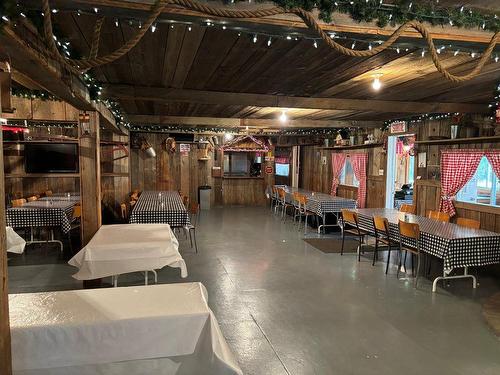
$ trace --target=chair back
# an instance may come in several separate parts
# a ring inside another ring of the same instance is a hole
[[[186,209],[189,209],[189,203],[190,201],[189,196],[182,196],[183,205],[184,205]]]
[[[402,212],[407,213],[416,214],[416,205],[404,204],[403,203],[400,207],[399,211]]]
[[[39,198],[37,196],[33,196],[29,197],[26,199],[28,203],[29,202],[35,201]]]
[[[387,237],[389,237],[389,224],[387,218],[379,216],[374,216],[373,219],[373,223],[375,231],[376,234],[380,233],[386,236]]]
[[[444,222],[449,222],[450,218],[450,217],[447,213],[438,211],[434,211],[430,210],[429,212],[428,210],[428,218]]]
[[[45,190],[45,196],[49,197],[53,195],[53,192],[51,190],[47,190],[46,192]]]
[[[73,213],[72,215],[73,219],[81,218],[81,205],[77,204],[78,205],[75,205],[73,209]]]
[[[19,207],[23,206],[26,202],[26,199],[22,198],[20,199],[16,199],[11,201],[12,207]]]
[[[197,223],[200,210],[200,206],[199,204],[195,202],[191,202],[189,205],[189,211],[191,224],[195,226]]]
[[[480,221],[472,219],[462,218],[457,218],[456,224],[460,226],[461,226],[473,229],[480,229]]]
[[[346,209],[342,209],[342,218],[344,222],[356,227],[358,226],[358,218],[357,213],[354,212]]]
[[[306,195],[300,194],[298,192],[297,196],[299,204],[299,207],[304,210],[306,210],[306,206],[308,201],[308,199]]]
[[[400,220],[399,220],[398,224],[399,232],[400,236],[410,238],[418,241],[420,238],[420,228],[419,224],[415,223],[410,223]]]
[[[280,188],[277,188],[279,197],[282,201],[285,201],[286,193],[284,189]]]

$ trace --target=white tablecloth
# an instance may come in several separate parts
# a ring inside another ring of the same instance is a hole
[[[176,284],[38,293],[16,294],[9,295],[10,318],[13,368],[16,375],[35,375],[154,374],[177,374],[229,375],[242,373],[221,333],[218,323],[208,306],[205,287],[200,283]]]
[[[105,225],[101,226],[89,243],[67,263],[80,269],[73,277],[79,280],[88,280],[134,272],[159,269],[165,266],[180,268],[182,278],[188,277],[186,265],[178,250],[178,241],[168,224],[118,224],[116,225]]]
[[[6,236],[7,252],[21,254],[25,251],[24,250],[26,244],[26,241],[14,231],[12,227],[7,226],[6,229]]]

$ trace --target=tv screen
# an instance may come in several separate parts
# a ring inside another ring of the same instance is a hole
[[[57,144],[53,143],[41,144],[34,143],[32,144],[25,144],[25,169],[26,173],[78,173],[78,144]]]
[[[276,169],[275,175],[279,176],[283,176],[288,177],[289,175],[289,164],[284,164],[276,163],[275,169]]]

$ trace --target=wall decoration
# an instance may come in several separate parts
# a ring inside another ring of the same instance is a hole
[[[179,146],[179,148],[181,155],[186,156],[189,154],[191,147],[190,149],[190,144],[186,144],[182,143]]]
[[[424,152],[420,152],[422,153],[418,153],[418,168],[426,168],[427,166],[426,153]]]

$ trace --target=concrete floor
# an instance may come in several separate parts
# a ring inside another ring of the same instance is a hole
[[[394,266],[385,276],[383,261],[373,267],[368,256],[358,263],[355,254],[324,254],[302,241],[303,235],[289,222],[284,224],[267,209],[236,207],[203,212],[198,228],[199,255],[194,254],[185,241],[181,241],[182,252],[188,267],[189,279],[180,279],[178,270],[166,268],[159,272],[160,282],[202,281],[209,293],[209,303],[219,321],[225,336],[245,374],[343,374],[439,374],[500,375],[500,341],[485,324],[481,315],[481,301],[500,289],[500,279],[486,275],[479,278],[480,286],[475,292],[468,281],[459,280],[435,294],[431,294],[431,281],[424,279],[417,290],[413,289],[411,279],[396,279]],[[11,293],[45,290],[75,289],[82,286],[70,277],[74,270],[61,261],[42,265],[14,258],[8,272]],[[134,274],[120,279],[121,285],[142,283],[142,275]],[[57,251],[42,256],[47,260],[58,256]],[[25,259],[38,256],[31,250]]]

